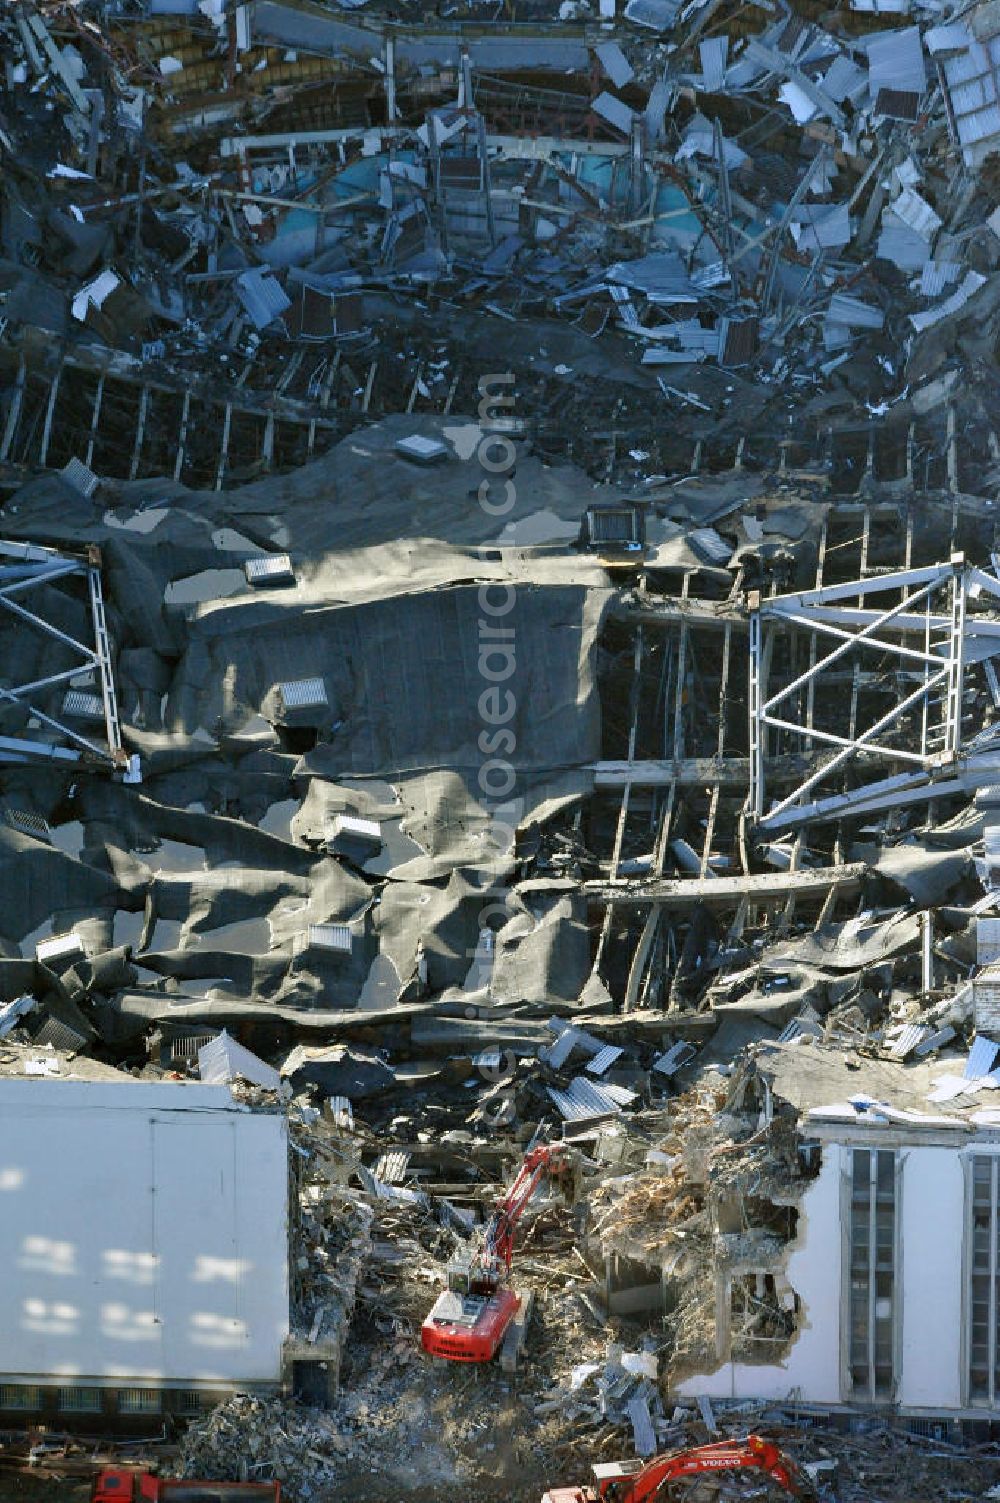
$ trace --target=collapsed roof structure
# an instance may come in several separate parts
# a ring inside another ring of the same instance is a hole
[[[8,670],[0,687],[0,847],[8,880],[0,934],[0,1032],[15,1070],[40,1061],[231,1080],[294,1099],[305,1184],[293,1258],[292,1386],[312,1400],[341,1385],[342,1426],[312,1417],[286,1461],[308,1495],[310,1455],[333,1447],[326,1483],[397,1444],[439,1379],[404,1370],[416,1309],[533,1134],[565,1134],[587,1151],[586,1206],[573,1223],[538,1205],[541,1335],[529,1343],[531,1422],[554,1454],[583,1432],[649,1450],[764,1410],[778,1426],[895,1421],[911,1434],[987,1440],[995,1388],[996,1064],[1000,585],[995,529],[999,220],[994,7],[905,0],[843,8],[662,0],[422,7],[306,0],[19,0],[0,17],[5,68],[0,106],[0,625]],[[274,1429],[263,1399],[235,1401],[191,1434],[189,1465],[215,1446],[236,1476],[246,1435]],[[358,1440],[384,1352],[400,1370],[393,1427]],[[14,1371],[0,1390],[0,1422],[28,1412]],[[941,1224],[925,1229],[918,1208],[933,1196]]]

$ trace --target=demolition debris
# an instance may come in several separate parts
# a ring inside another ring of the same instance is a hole
[[[1000,436],[1000,15],[990,0],[855,0],[828,12],[801,0],[449,0],[13,0],[0,15],[0,847],[7,897],[0,926],[1,1462],[74,1475],[123,1456],[185,1479],[280,1480],[293,1503],[335,1495],[538,1498],[612,1463],[715,1444],[736,1457],[760,1434],[821,1494],[845,1501],[987,1498],[1000,1486],[993,1415],[1000,1396],[1000,1102]]]

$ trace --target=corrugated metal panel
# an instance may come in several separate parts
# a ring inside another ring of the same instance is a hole
[[[827,351],[835,351],[844,348],[850,344],[852,336],[849,327],[827,318],[822,327],[824,347]]]
[[[738,369],[752,362],[759,348],[759,317],[755,314],[744,316],[725,316],[720,319],[718,327],[719,339],[718,362],[722,367]]]
[[[671,30],[680,7],[671,0],[628,0],[624,13],[625,20],[657,30]]]
[[[660,79],[653,84],[644,113],[644,117],[649,141],[652,146],[663,140],[666,114],[672,95],[672,86],[664,80]]]
[[[103,701],[100,697],[82,691],[70,690],[65,694],[62,705],[62,712],[64,716],[95,721],[103,721],[105,717]]]
[[[831,298],[827,313],[830,320],[848,327],[868,328],[878,330],[884,326],[884,315],[881,310],[863,301],[842,293],[835,293]]]
[[[623,88],[634,78],[634,71],[618,44],[612,40],[596,46],[595,53],[604,71],[616,88]]]
[[[934,46],[937,51],[948,53],[943,60],[943,72],[958,135],[968,165],[977,165],[983,154],[972,149],[1000,135],[1000,104],[996,74],[996,61],[1000,53],[996,38],[991,38],[985,47],[959,24],[934,29]]]
[[[254,585],[262,584],[293,583],[295,577],[292,569],[290,555],[282,554],[262,556],[245,560],[244,568],[247,582]]]
[[[889,1049],[889,1053],[894,1059],[903,1060],[921,1043],[929,1036],[930,1030],[925,1026],[918,1024],[910,1024],[903,1027],[902,1031]]]
[[[771,34],[774,38],[774,45],[791,60],[800,56],[808,40],[811,28],[804,17],[792,14],[784,24],[779,24],[776,37],[772,29]]]
[[[823,1030],[821,1026],[810,1018],[795,1018],[788,1023],[777,1039],[779,1043],[793,1043],[796,1039],[805,1037],[822,1038]]]
[[[311,678],[301,680],[284,682],[278,685],[278,691],[284,708],[288,710],[323,707],[328,704],[324,680],[320,678]]]
[[[694,1058],[697,1051],[691,1044],[685,1041],[678,1041],[668,1050],[653,1062],[652,1068],[669,1078],[676,1073]]]
[[[262,330],[266,328],[291,306],[291,302],[275,277],[264,272],[256,267],[243,273],[235,282],[236,295],[256,328]]]
[[[921,94],[914,92],[892,89],[881,89],[878,93],[873,112],[876,117],[912,122],[919,117]]]
[[[329,1098],[326,1104],[326,1110],[335,1126],[343,1130],[353,1130],[353,1110],[351,1101],[345,1096],[334,1096]]]
[[[332,950],[342,953],[349,953],[352,948],[352,935],[349,926],[342,924],[322,924],[318,925],[309,925],[307,933],[308,947]]]
[[[610,1067],[625,1052],[622,1048],[612,1045],[606,1045],[586,1065],[587,1072],[596,1076],[602,1076]]]
[[[914,1052],[917,1057],[924,1057],[934,1052],[955,1038],[957,1032],[950,1024],[945,1027],[936,1031],[916,1047]]]
[[[916,330],[921,331],[960,310],[973,294],[985,284],[987,278],[974,271],[968,271],[960,287],[949,297],[925,312],[910,315],[910,322]]]
[[[689,351],[700,351],[707,354],[717,354],[719,337],[717,330],[703,327],[697,319],[676,322],[666,332],[667,341],[677,344],[681,349]]]
[[[685,128],[680,146],[674,154],[674,162],[681,163],[693,157],[701,157],[715,161],[717,157],[717,142],[714,124],[702,115],[697,113]],[[729,171],[737,171],[748,159],[748,155],[733,141],[723,135],[722,140],[723,159]]]
[[[936,57],[944,55],[950,52],[965,51],[971,46],[974,40],[971,33],[963,22],[954,22],[929,28],[924,34],[924,43],[931,55]]]
[[[1000,960],[1000,918],[995,917],[979,916],[976,921],[977,953],[977,961],[980,967],[990,966]]]
[[[401,1150],[387,1153],[380,1156],[375,1166],[374,1171],[376,1178],[386,1184],[397,1185],[402,1184],[406,1177],[410,1162],[411,1156],[410,1152]]]
[[[634,111],[622,101],[607,91],[604,91],[591,102],[591,109],[623,134],[630,135],[633,121],[636,117]]]
[[[704,291],[729,284],[731,280],[731,275],[725,263],[721,260],[711,262],[694,270],[691,277],[692,286]]]
[[[553,1068],[561,1068],[572,1052],[578,1041],[577,1031],[571,1026],[567,1026],[558,1036],[552,1045],[547,1049],[542,1051],[545,1061]]]
[[[899,221],[889,210],[883,214],[882,228],[877,246],[877,256],[890,262],[904,272],[920,272],[931,254],[928,242]]]
[[[705,361],[707,351],[700,348],[670,348],[663,346],[654,346],[645,350],[640,363],[645,366],[669,365],[673,364],[686,365]],[[717,349],[711,352],[717,355]]]
[[[927,297],[936,297],[941,295],[946,287],[957,280],[961,272],[961,264],[956,262],[940,262],[928,261],[922,269],[920,293]]]
[[[694,528],[686,534],[687,539],[697,552],[701,554],[714,564],[727,565],[732,556],[733,548],[713,527]]]
[[[603,1116],[620,1114],[623,1106],[628,1105],[636,1099],[636,1094],[621,1087],[601,1085],[578,1076],[573,1079],[565,1092],[547,1086],[547,1091],[563,1118],[568,1121],[581,1121]]]
[[[406,1187],[387,1184],[363,1166],[359,1166],[357,1172],[364,1188],[379,1199],[408,1204],[422,1206],[427,1204],[427,1197],[420,1192]]]
[[[926,86],[926,71],[919,27],[914,26],[871,38],[867,46],[869,65],[869,80],[871,91],[875,97],[882,88],[922,94]]]
[[[1000,108],[996,105],[990,105],[970,115],[960,115],[956,112],[956,122],[960,143],[964,146],[971,145],[994,139],[1000,134]]]
[[[898,220],[923,237],[928,239],[940,228],[942,221],[930,204],[911,188],[905,188],[891,204],[892,211]]]
[[[835,249],[850,243],[852,231],[849,208],[846,202],[832,205],[801,205],[795,210],[796,220],[792,227],[792,232],[799,250]]]
[[[633,1430],[635,1453],[641,1457],[652,1456],[657,1450],[657,1441],[648,1402],[643,1394],[637,1394],[628,1402],[627,1411]]]
[[[615,305],[618,316],[627,327],[639,328],[639,319],[627,288],[619,285],[609,285],[608,290]]]
[[[698,289],[693,285],[681,257],[672,251],[654,253],[634,260],[615,263],[608,268],[606,275],[609,283],[643,292],[652,301],[665,304],[678,303],[695,303],[699,301]],[[615,297],[614,285],[611,290]]]
[[[963,1073],[964,1079],[979,1079],[989,1074],[1000,1049],[1000,1044],[986,1038],[977,1036],[973,1042]]]
[[[703,40],[699,44],[699,49],[704,87],[707,92],[716,93],[721,91],[724,84],[728,54],[729,38],[724,35]]]
[[[628,1088],[611,1084],[607,1084],[600,1087],[600,1091],[608,1097],[615,1100],[622,1107],[630,1105],[638,1098],[638,1093]],[[590,1086],[591,1082],[583,1081],[584,1086]]]

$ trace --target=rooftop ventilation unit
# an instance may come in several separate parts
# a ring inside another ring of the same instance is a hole
[[[42,817],[29,811],[14,808],[10,808],[4,811],[4,817],[8,826],[17,832],[47,843],[51,844],[51,836],[48,824]]]
[[[331,852],[362,860],[380,852],[383,844],[380,822],[344,814],[338,814],[333,821],[326,844]]]
[[[78,690],[70,690],[65,694],[62,709],[63,715],[78,719],[104,722],[105,717],[103,701],[99,696]]]
[[[85,948],[81,938],[75,931],[59,936],[54,936],[36,943],[36,960],[46,964],[80,958],[85,955]]]
[[[639,507],[607,505],[590,507],[585,513],[581,533],[581,546],[595,551],[628,553],[641,551],[644,541],[644,528],[642,512]]]
[[[294,681],[279,683],[277,689],[280,713],[283,718],[291,720],[308,720],[314,712],[328,709],[329,704],[323,678],[310,678]]]
[[[321,924],[309,926],[305,937],[305,948],[350,955],[353,945],[353,938],[349,926],[345,924]]]
[[[260,556],[248,559],[244,562],[244,570],[248,584],[258,587],[285,585],[295,583],[295,577],[289,554],[277,554]]]

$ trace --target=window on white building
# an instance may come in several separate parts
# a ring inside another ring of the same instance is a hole
[[[873,1400],[892,1397],[895,1376],[896,1169],[893,1151],[856,1149],[851,1152],[849,1239],[848,1366],[851,1394],[856,1398]]]
[[[998,1280],[1000,1276],[1000,1229],[998,1225],[998,1160],[995,1156],[977,1155],[972,1158],[970,1243],[969,1250],[969,1322],[968,1355],[969,1401],[994,1404],[1000,1394],[1000,1362]]]
[[[58,1408],[60,1413],[89,1414],[100,1414],[103,1408],[104,1392],[100,1387],[81,1387],[59,1388],[58,1393]]]

